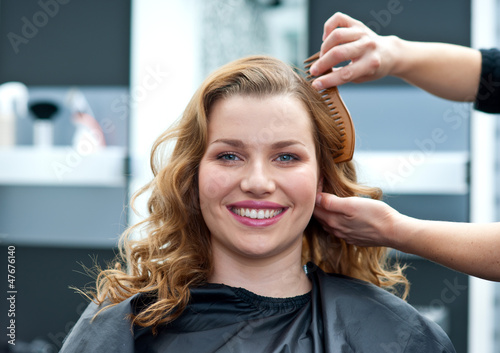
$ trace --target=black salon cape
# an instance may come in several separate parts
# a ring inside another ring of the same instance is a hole
[[[147,301],[146,296],[135,296],[99,314],[93,322],[90,321],[99,308],[94,304],[90,304],[67,338],[60,352],[123,353],[141,352],[220,353],[289,353],[294,352],[307,353],[311,352],[344,353],[353,352],[376,353],[420,353],[455,352],[450,340],[438,325],[420,315],[414,308],[395,296],[369,283],[339,275],[326,274],[310,262],[306,267],[313,286],[311,293],[293,298],[269,298],[259,296],[244,289],[215,284],[209,284],[192,290],[192,301],[180,317],[172,323],[160,328],[158,335],[153,336],[149,328],[132,327],[127,316],[138,311]]]

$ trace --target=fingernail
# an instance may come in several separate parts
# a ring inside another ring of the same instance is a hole
[[[312,84],[312,87],[317,90],[321,90],[324,89],[322,82],[318,81],[314,81]]]
[[[322,198],[322,196],[319,192],[316,197],[316,204],[319,205],[320,205]]]
[[[315,76],[317,75],[317,68],[314,64],[312,67],[311,65],[310,72],[313,76]]]

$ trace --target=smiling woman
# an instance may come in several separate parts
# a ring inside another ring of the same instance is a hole
[[[281,94],[265,97],[246,96],[242,93],[219,100],[210,108],[208,119],[208,146],[199,166],[199,192],[203,217],[210,231],[213,259],[213,269],[209,277],[209,282],[222,283],[237,287],[244,287],[262,296],[287,297],[306,293],[311,287],[300,261],[303,232],[311,218],[320,184],[319,169],[315,151],[315,146],[309,114],[301,101],[289,95]],[[282,127],[269,132],[262,138],[255,138],[268,129],[270,121],[283,121]],[[267,264],[273,265],[265,276],[251,275],[256,281],[250,281],[247,273],[261,271]],[[284,271],[290,275],[283,276]]]
[[[241,352],[454,352],[453,347],[442,330],[389,291],[400,289],[405,296],[409,285],[399,266],[389,267],[387,259],[387,249],[355,247],[327,233],[313,217],[316,195],[321,191],[341,196],[362,195],[379,199],[379,190],[358,185],[352,162],[334,163],[342,146],[339,131],[320,96],[307,82],[281,61],[268,57],[256,56],[241,59],[226,65],[208,77],[192,98],[178,124],[159,138],[154,145],[151,159],[154,178],[141,192],[151,191],[148,218],[128,231],[123,237],[122,258],[127,270],[118,262],[115,267],[101,272],[97,280],[97,290],[90,305],[67,339],[61,352],[158,352],[162,351]],[[140,227],[147,237],[135,241],[129,236]],[[173,139],[176,145],[168,160],[165,156],[166,146]]]

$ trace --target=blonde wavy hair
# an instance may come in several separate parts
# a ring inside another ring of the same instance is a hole
[[[352,162],[333,163],[341,147],[339,132],[318,92],[288,65],[276,59],[265,56],[253,56],[237,60],[222,67],[210,75],[196,92],[187,106],[180,120],[157,139],[152,148],[151,163],[154,179],[135,194],[131,204],[141,194],[151,192],[148,204],[149,216],[143,221],[127,230],[122,236],[120,244],[120,258],[113,267],[99,273],[93,299],[99,304],[114,305],[138,293],[146,293],[151,300],[149,304],[133,317],[133,324],[146,327],[151,326],[155,332],[157,325],[174,321],[184,310],[190,299],[190,288],[205,284],[212,269],[212,259],[210,233],[201,214],[198,190],[198,166],[206,150],[208,115],[215,101],[235,95],[265,96],[288,95],[298,98],[310,113],[313,124],[317,159],[323,181],[323,191],[344,197],[357,195],[377,199],[381,198],[381,190],[360,185],[356,182],[356,173]],[[409,285],[398,264],[389,265],[386,248],[353,246],[326,232],[313,216],[304,232],[302,258],[303,263],[311,261],[326,272],[343,274],[369,282],[392,291],[399,290],[404,298],[408,292]],[[133,234],[139,229],[147,236],[134,239]],[[168,148],[170,142],[176,142],[172,152]]]

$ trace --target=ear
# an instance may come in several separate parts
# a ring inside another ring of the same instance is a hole
[[[323,177],[321,176],[318,181],[317,190],[318,193],[323,191]]]

